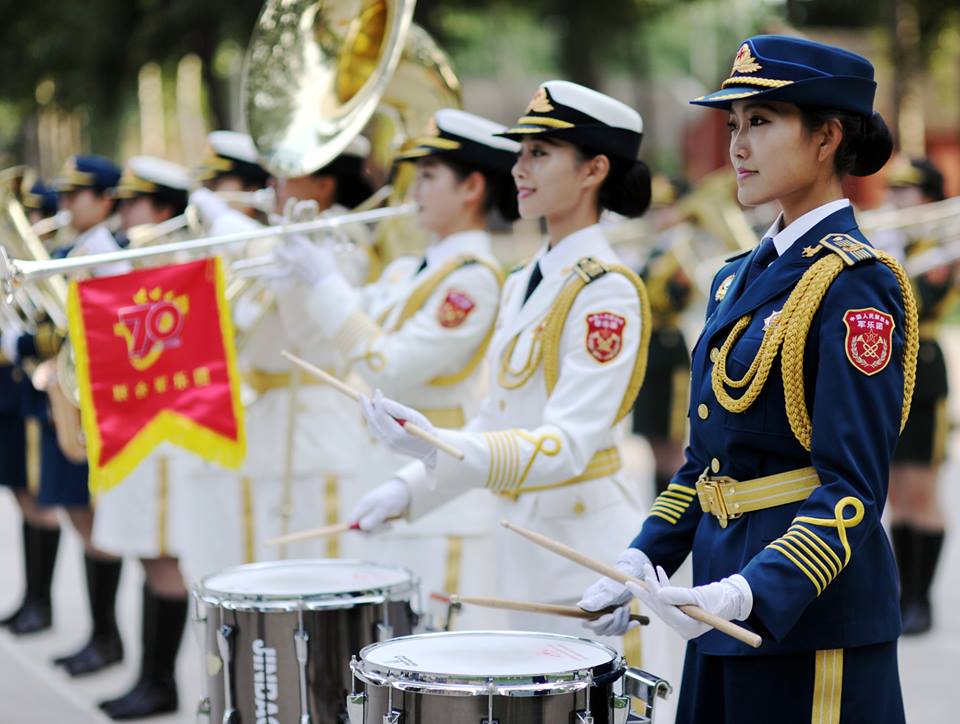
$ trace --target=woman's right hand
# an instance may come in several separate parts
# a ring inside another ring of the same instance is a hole
[[[622,635],[639,623],[630,620],[630,603],[634,596],[624,585],[608,577],[603,577],[586,589],[578,605],[583,611],[594,612],[613,607],[617,607],[615,611],[606,614],[592,621],[585,621],[583,625],[598,635],[607,636]],[[619,555],[615,567],[630,576],[642,578],[644,566],[650,564],[649,558],[640,549],[628,548]]]
[[[411,503],[411,497],[408,485],[402,480],[398,478],[392,478],[365,495],[351,514],[349,520],[358,524],[359,528],[366,532],[371,532],[384,527],[385,523],[389,520],[403,515]]]

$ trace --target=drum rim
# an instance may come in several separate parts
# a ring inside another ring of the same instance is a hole
[[[219,606],[232,610],[268,610],[287,611],[344,608],[365,604],[378,604],[390,601],[402,601],[411,599],[419,587],[419,580],[409,568],[356,559],[333,559],[312,558],[275,561],[264,561],[231,566],[203,577],[192,589],[197,599],[209,605]],[[366,565],[405,573],[408,577],[406,581],[384,586],[373,586],[352,591],[321,593],[283,594],[245,593],[228,592],[208,587],[208,582],[216,577],[240,570],[258,570],[281,567],[285,565],[305,564],[331,568],[341,566],[351,566]]]
[[[436,632],[403,636],[365,646],[350,664],[354,676],[369,684],[389,687],[413,693],[447,695],[470,695],[491,694],[507,696],[534,696],[544,692],[554,694],[573,693],[591,686],[594,678],[618,671],[622,674],[626,669],[625,659],[619,652],[603,643],[587,638],[536,631],[472,630],[468,631]],[[412,671],[408,669],[371,663],[366,657],[371,650],[408,639],[421,639],[445,637],[461,637],[492,634],[512,637],[535,636],[555,640],[587,643],[610,654],[609,661],[596,666],[545,674],[523,675],[455,674],[440,672]]]

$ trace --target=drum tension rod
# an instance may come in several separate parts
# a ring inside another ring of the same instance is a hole
[[[311,720],[308,702],[307,679],[307,668],[309,641],[309,633],[303,628],[303,610],[301,606],[298,610],[298,629],[294,633],[294,641],[299,670],[299,682],[300,704],[300,724],[310,724]]]

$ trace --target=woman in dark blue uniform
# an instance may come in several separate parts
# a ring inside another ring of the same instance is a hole
[[[36,497],[39,487],[40,421],[28,403],[32,386],[23,371],[6,354],[0,353],[0,486],[11,489],[22,515],[22,544],[25,587],[21,604],[0,622],[14,634],[21,635],[47,629],[51,624],[51,586],[60,536],[59,524],[56,510],[39,506]],[[57,213],[57,196],[56,191],[37,180],[23,195],[21,200],[31,224]],[[19,337],[16,329],[8,328],[5,334],[14,336],[5,340],[0,333],[0,344],[15,358],[14,348]]]
[[[93,629],[90,641],[76,653],[56,659],[71,675],[89,674],[122,660],[123,651],[115,616],[115,601],[122,565],[120,559],[94,547],[91,540],[93,517],[88,486],[88,470],[79,434],[79,418],[70,432],[56,426],[50,402],[52,395],[59,395],[64,404],[57,409],[70,407],[53,380],[49,393],[31,388],[27,391],[27,414],[40,420],[41,471],[37,504],[48,509],[63,508],[83,540],[85,551],[85,572]],[[62,176],[56,183],[61,208],[71,212],[71,225],[77,234],[70,246],[55,249],[50,256],[61,257],[117,250],[117,242],[105,224],[117,205],[112,193],[120,177],[120,169],[106,158],[90,155],[80,155],[69,158]],[[53,367],[65,333],[48,320],[37,325],[36,333],[19,336],[9,355],[20,365]],[[50,608],[48,599],[39,623],[50,626]],[[54,376],[37,372],[33,377],[35,383],[42,377],[52,380]],[[53,563],[52,557],[43,572],[52,575]],[[69,408],[69,414],[80,414]]]
[[[944,354],[938,339],[942,319],[953,307],[957,298],[957,265],[944,265],[913,279],[920,323],[920,339],[917,365],[917,380],[910,419],[904,429],[894,456],[890,479],[891,536],[901,581],[901,608],[904,635],[922,634],[933,626],[930,593],[944,539],[944,517],[937,495],[939,472],[944,460],[949,423],[947,410],[948,378]],[[928,159],[916,159],[895,165],[888,174],[889,196],[895,207],[903,208],[945,199],[943,175]],[[904,246],[907,257],[922,253],[936,243],[934,239],[906,238]]]
[[[622,569],[644,577],[650,589],[627,589],[606,578],[589,588],[581,605],[592,607],[628,602],[633,592],[688,642],[677,723],[789,724],[904,721],[895,645],[900,629],[896,566],[880,520],[885,502],[890,460],[910,406],[917,352],[916,307],[909,281],[895,260],[873,248],[860,232],[840,181],[846,174],[867,175],[879,171],[891,154],[892,141],[885,123],[871,108],[876,87],[868,60],[840,49],[796,38],[760,35],[743,42],[723,89],[692,102],[726,111],[731,131],[730,157],[737,171],[739,200],[749,206],[776,201],[783,211],[757,248],[729,261],[714,278],[705,327],[692,353],[691,434],[684,465],[654,504],[639,534],[617,562]],[[763,637],[756,650],[686,616],[677,606],[691,602],[724,619],[740,621]],[[670,587],[668,578],[692,551],[694,588]],[[598,626],[624,626],[623,607]]]

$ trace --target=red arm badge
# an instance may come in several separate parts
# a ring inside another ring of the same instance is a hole
[[[847,358],[854,367],[868,376],[874,375],[882,371],[888,364],[892,353],[892,336],[895,325],[892,315],[872,308],[848,310],[844,315],[843,321],[846,327],[845,350]]]
[[[441,305],[438,312],[438,320],[441,326],[445,328],[456,328],[462,324],[475,307],[475,303],[469,295],[462,291],[451,289]]]
[[[599,312],[587,315],[586,347],[591,356],[601,363],[609,362],[618,356],[623,346],[623,331],[626,325],[626,318],[611,312]]]

